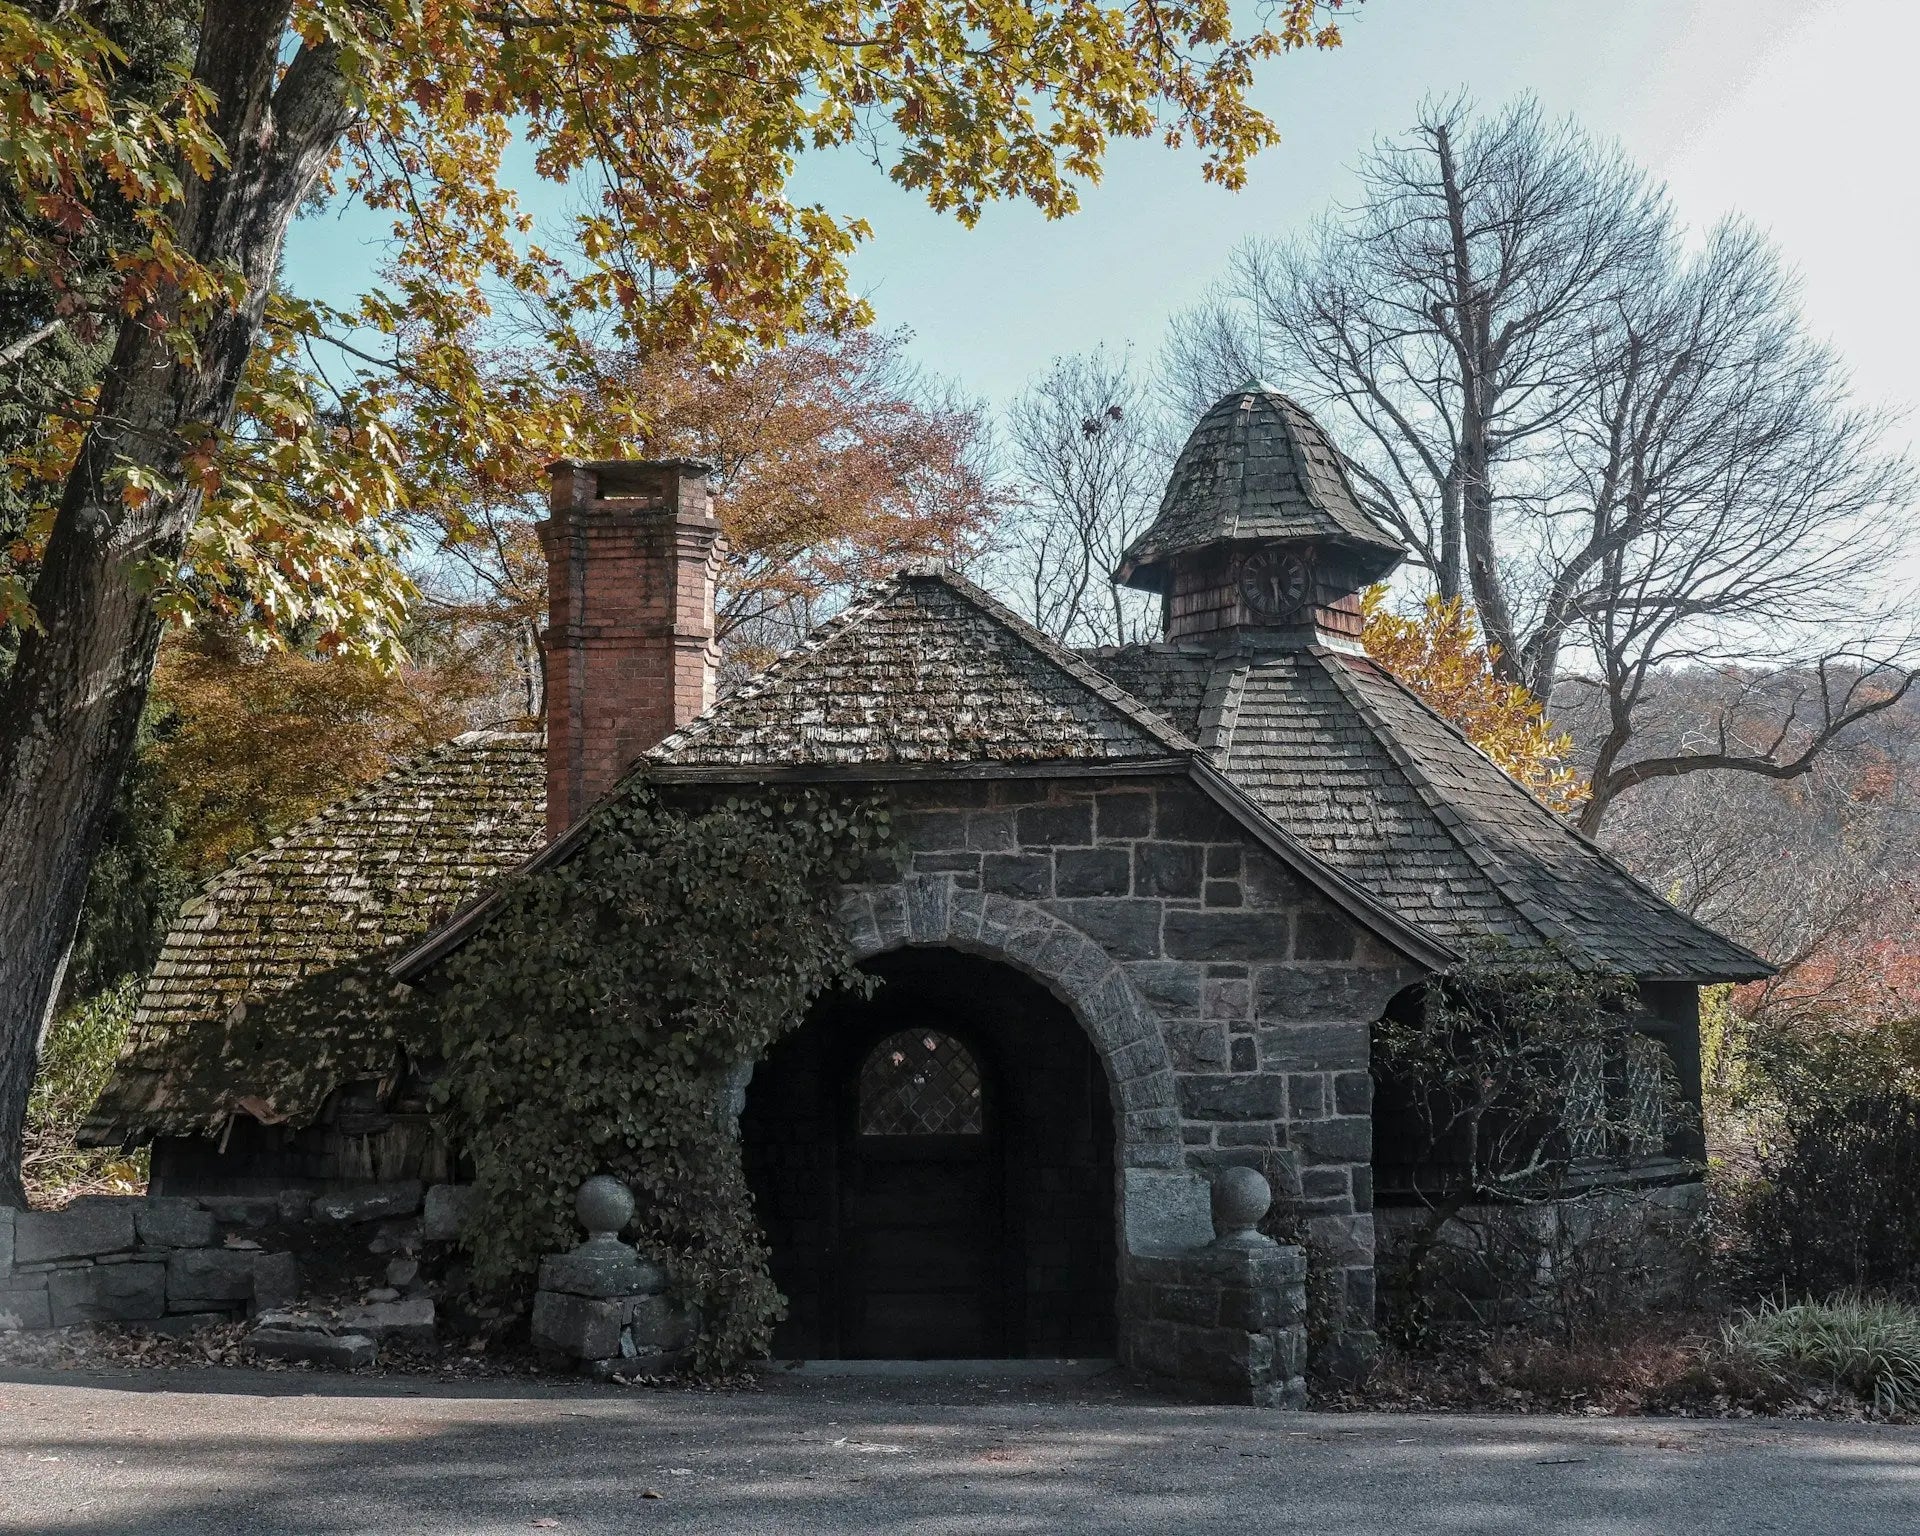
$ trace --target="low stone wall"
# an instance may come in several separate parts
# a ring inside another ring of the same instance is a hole
[[[288,1214],[277,1200],[99,1197],[83,1199],[57,1212],[0,1210],[0,1331],[57,1328],[90,1323],[144,1323],[181,1331],[243,1314],[251,1308],[288,1305],[298,1289],[298,1269],[292,1254],[272,1251],[246,1234]]]
[[[443,1255],[458,1232],[468,1196],[464,1187],[399,1180],[315,1193],[291,1189],[268,1195],[86,1197],[56,1212],[0,1209],[0,1332],[44,1330],[91,1324],[121,1324],[175,1333],[251,1317],[258,1331],[248,1339],[256,1354],[366,1364],[378,1342],[431,1343],[436,1309],[421,1263],[424,1244]],[[340,1356],[329,1348],[275,1348],[279,1333],[333,1336],[345,1331],[369,1346]],[[305,1305],[310,1284],[337,1293],[351,1275],[348,1297],[320,1313]]]
[[[1696,1181],[1677,1184],[1593,1189],[1557,1200],[1503,1206],[1471,1205],[1442,1224],[1423,1266],[1422,1305],[1440,1322],[1522,1323],[1570,1306],[1613,1312],[1641,1310],[1683,1299],[1697,1278],[1702,1253],[1698,1228],[1706,1208],[1706,1188]],[[1424,1206],[1386,1206],[1376,1213],[1380,1271],[1389,1296],[1404,1300],[1408,1257],[1432,1218]]]

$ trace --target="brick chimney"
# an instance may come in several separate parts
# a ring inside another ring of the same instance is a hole
[[[538,526],[549,571],[549,621],[546,633],[547,825],[551,841],[615,783],[639,756],[713,703],[718,657],[713,589],[724,544],[712,509],[708,465],[688,460],[587,462],[563,460],[550,465],[550,518]]]

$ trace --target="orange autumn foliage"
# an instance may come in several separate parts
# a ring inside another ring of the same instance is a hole
[[[1565,763],[1573,744],[1568,734],[1556,733],[1541,702],[1521,686],[1502,680],[1495,671],[1496,650],[1481,637],[1475,613],[1460,599],[1427,598],[1417,615],[1400,615],[1387,609],[1385,585],[1376,585],[1363,595],[1363,643],[1369,656],[1453,724],[1500,767],[1550,809],[1566,815],[1587,799],[1586,777]]]
[[[465,730],[469,704],[484,692],[489,681],[457,654],[433,666],[414,663],[386,671],[352,655],[320,659],[289,650],[255,648],[230,626],[208,624],[168,641],[155,678],[155,743],[149,750],[181,829],[175,853],[186,874],[202,879],[306,817],[362,788],[401,760]]]
[[[754,348],[732,373],[718,374],[692,353],[598,357],[593,381],[581,387],[584,400],[602,394],[629,402],[650,425],[629,451],[651,458],[684,457],[710,462],[729,553],[719,573],[717,619],[731,674],[737,677],[792,645],[843,596],[920,558],[964,563],[987,535],[1002,495],[987,469],[981,415],[916,375],[905,357],[905,332],[805,331],[780,348]],[[421,577],[433,610],[476,630],[516,627],[530,636],[543,620],[547,569],[533,526],[541,509],[523,494],[546,479],[538,445],[507,443],[499,447],[499,490],[475,481],[422,523],[418,534],[442,562]]]

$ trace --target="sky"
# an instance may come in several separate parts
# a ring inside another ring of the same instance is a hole
[[[851,152],[803,161],[795,192],[871,222],[876,234],[852,261],[855,286],[871,300],[881,326],[908,328],[914,359],[984,401],[1003,404],[1057,355],[1131,343],[1149,355],[1159,348],[1168,316],[1198,300],[1243,237],[1292,234],[1355,190],[1353,168],[1374,138],[1404,131],[1422,97],[1465,89],[1490,106],[1532,91],[1553,114],[1571,114],[1667,180],[1682,218],[1695,229],[1740,212],[1768,231],[1803,278],[1807,321],[1848,360],[1863,399],[1910,411],[1919,400],[1920,302],[1913,282],[1920,199],[1915,159],[1913,59],[1920,53],[1920,0],[1369,0],[1343,17],[1344,47],[1270,61],[1256,92],[1284,139],[1255,162],[1247,188],[1235,194],[1202,183],[1197,156],[1142,142],[1119,146],[1077,215],[1051,224],[1024,206],[992,207],[973,231],[929,210]],[[325,215],[295,225],[286,264],[296,290],[345,302],[377,259],[371,219]]]

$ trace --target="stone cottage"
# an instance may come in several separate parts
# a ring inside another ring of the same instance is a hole
[[[1215,1240],[1206,1182],[1227,1167],[1259,1169],[1329,1270],[1334,1330],[1363,1336],[1374,1315],[1375,1205],[1406,1188],[1390,1125],[1375,1125],[1369,1032],[1479,938],[1497,936],[1637,980],[1642,1029],[1666,1042],[1687,1091],[1699,1095],[1697,987],[1766,973],[1761,960],[1677,912],[1534,799],[1362,652],[1359,593],[1398,564],[1403,551],[1363,510],[1338,451],[1297,403],[1257,383],[1226,396],[1196,425],[1153,521],[1115,576],[1163,599],[1163,640],[1081,653],[1061,647],[951,570],[911,568],[863,593],[748,685],[716,701],[713,587],[721,549],[704,466],[681,462],[560,463],[551,483],[548,736],[474,733],[427,754],[239,862],[184,910],[142,1003],[133,1039],[86,1133],[94,1143],[152,1143],[155,1189],[173,1194],[447,1175],[416,1085],[392,1063],[342,1061],[293,1103],[246,1081],[183,1081],[180,1042],[200,1031],[261,1032],[293,1051],[272,1004],[327,977],[353,977],[350,994],[421,981],[487,917],[486,889],[522,860],[557,861],[595,831],[588,810],[643,758],[659,781],[746,787],[802,782],[879,788],[911,853],[904,874],[846,890],[841,915],[857,956],[884,983],[871,1000],[826,999],[760,1063],[743,1063],[736,1121],[779,1284],[791,1303],[777,1349],[796,1358],[1110,1355],[1273,1401],[1300,1367],[1298,1250],[1259,1247],[1241,1211]]]

